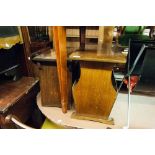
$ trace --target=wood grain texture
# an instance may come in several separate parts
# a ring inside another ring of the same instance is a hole
[[[112,79],[111,81],[112,75],[112,66],[107,65],[104,63],[92,62],[92,63],[80,61],[81,70],[81,74],[78,83],[74,84],[72,89],[73,91],[73,96],[77,115],[81,115],[83,116],[87,115],[87,117],[100,119],[107,120],[109,116],[114,103],[116,98],[116,92],[112,84]]]
[[[6,122],[5,117],[10,114],[13,115],[14,115],[20,119],[23,123],[27,121],[30,117],[32,114],[35,107],[36,101],[36,96],[39,91],[39,81],[33,78],[28,77],[24,77],[19,80],[15,82],[9,82],[1,84],[0,91],[0,126],[3,128],[14,128],[14,124],[13,126],[12,123],[8,122]]]
[[[114,121],[113,118],[105,118],[102,116],[87,114],[82,114],[74,112],[73,112],[71,116],[71,118],[82,120],[87,120],[91,121],[98,122],[110,125],[114,125]]]
[[[53,49],[49,50],[48,48],[48,50],[34,57],[33,58],[33,63],[34,61],[38,65],[40,77],[41,96],[42,104],[43,106],[60,107],[61,107],[61,102],[60,91],[58,75],[57,68],[56,58],[56,54],[54,50]],[[68,108],[69,110],[72,100],[72,89],[71,91],[72,83],[72,77],[67,67],[67,78],[68,84],[67,82],[68,98]]]
[[[99,26],[98,39],[98,48],[97,46],[98,51],[102,50],[102,47],[104,39],[104,26]]]
[[[31,51],[30,40],[28,30],[26,26],[21,26],[21,31],[24,44],[24,59],[27,70],[27,76],[34,76],[33,71],[33,65],[31,60],[28,59],[31,57]]]
[[[44,106],[61,107],[62,107],[61,102],[60,90],[58,76],[56,63],[55,65],[42,65],[41,63],[40,70],[40,83],[41,95],[42,105]],[[72,100],[72,91],[71,89],[72,85],[72,81],[71,74],[67,69],[67,79],[68,83],[67,88],[68,92],[67,101],[68,99],[67,109],[70,109]]]
[[[112,53],[112,46],[113,36],[113,32],[114,26],[100,26],[99,29],[98,43],[98,47],[97,50],[98,48],[98,53],[102,54],[103,53]]]
[[[61,107],[60,90],[59,86],[59,82],[58,77],[56,64],[55,66],[51,66],[41,65],[40,72],[40,79],[41,95],[42,105],[45,106],[54,106]]]
[[[62,112],[65,113],[67,112],[68,97],[67,80],[67,57],[66,40],[66,35],[65,28],[60,26],[54,26],[53,28],[54,44],[56,53],[56,57],[57,65],[58,75],[60,87],[61,100],[62,108]]]
[[[29,91],[32,87],[32,86],[38,82],[38,80],[30,77],[22,77],[21,79],[15,82],[12,82],[12,81],[4,83],[0,85],[0,113],[4,113],[9,107],[14,105],[14,103],[25,94],[29,92]]]
[[[71,118],[72,114],[74,111],[74,109],[70,109],[66,114],[62,113],[60,108],[54,107],[45,107],[41,105],[41,98],[39,93],[37,96],[37,104],[42,113],[50,120],[53,122],[54,122],[59,125],[62,125],[66,127],[66,126],[69,127],[77,128],[90,129],[105,129],[110,127],[111,128],[117,129],[122,127],[117,124],[113,125],[109,125],[98,122],[85,120],[73,119]],[[116,113],[117,115],[117,110]]]
[[[111,44],[112,45],[113,36],[113,32],[114,26],[104,26],[104,37],[103,41],[104,39],[103,43],[107,44]]]
[[[74,101],[75,102],[76,114],[72,117],[80,119],[87,119],[95,121],[103,122],[104,123],[113,124],[113,120],[108,118],[110,117],[109,116],[116,98],[116,92],[113,86],[112,81],[112,70],[114,65],[119,64],[125,64],[126,60],[126,57],[120,53],[108,53],[104,52],[100,54],[99,55],[97,51],[86,51],[84,52],[79,51],[72,53],[69,57],[70,60],[79,60],[80,64],[80,77],[78,82],[74,84],[72,88]]]
[[[77,51],[69,55],[69,56],[68,60],[73,60],[88,61],[103,62],[114,63],[112,64],[116,63],[125,64],[126,62],[126,58],[123,54],[119,53],[108,53],[104,52],[101,54],[96,51],[84,51],[86,52],[81,51]]]
[[[45,51],[40,53],[37,53],[36,56],[34,56],[32,60],[38,62],[56,62],[56,54],[54,50],[52,49],[45,49]]]

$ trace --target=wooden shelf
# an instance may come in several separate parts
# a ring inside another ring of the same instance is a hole
[[[79,38],[81,36],[77,35],[67,35],[68,38]],[[98,36],[94,36],[88,35],[90,36],[86,36],[86,38],[94,38],[98,39]]]
[[[30,91],[33,85],[34,85],[39,82],[38,81],[38,80],[31,77],[22,77],[21,79],[15,82],[12,81],[8,82],[4,82],[4,83],[0,85],[0,113],[4,113],[4,112],[9,109],[8,108],[14,105],[19,99]]]
[[[98,28],[100,27],[96,26],[86,26],[86,34],[85,38],[86,42],[85,43],[85,47],[88,49],[97,49],[98,39]],[[80,46],[80,31],[78,26],[76,27],[66,27],[66,31],[67,43],[67,47],[79,48]]]

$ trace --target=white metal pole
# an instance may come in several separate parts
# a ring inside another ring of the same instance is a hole
[[[130,125],[130,118],[131,104],[131,99],[130,101],[131,97],[131,93],[130,95],[131,91],[130,88],[131,90],[130,85],[131,81],[130,80],[130,74],[128,77],[128,105],[127,118],[127,125],[122,128],[127,129],[129,129]]]

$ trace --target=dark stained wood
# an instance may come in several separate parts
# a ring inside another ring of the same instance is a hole
[[[48,65],[41,65],[40,70],[40,79],[41,95],[42,105],[45,106],[56,106],[61,107],[60,96],[59,84],[57,70],[56,65],[52,66],[54,65],[46,66]]]
[[[42,105],[44,106],[48,106],[61,107],[61,103],[60,90],[58,76],[56,60],[56,56],[55,51],[51,50],[47,50],[47,51],[34,57],[33,60],[36,64],[37,63],[40,69],[39,71],[40,73],[40,81],[41,93],[41,97]],[[69,100],[68,108],[70,108],[71,102],[71,89],[72,81],[71,74],[67,68],[68,82],[68,102]]]
[[[24,123],[29,119],[32,114],[35,107],[36,101],[36,96],[39,91],[39,81],[36,79],[29,77],[22,77],[21,79],[15,82],[7,82],[0,85],[0,126],[3,128],[13,128],[14,126],[10,123],[5,120],[5,117],[10,114],[13,115],[14,115],[17,117]]]
[[[3,113],[8,110],[8,108],[14,105],[17,101],[18,100],[23,96],[29,92],[33,85],[35,85],[38,81],[39,80],[29,77],[22,77],[21,79],[15,82],[9,81],[11,82],[6,82],[2,84],[0,84],[0,113]]]
[[[80,26],[80,50],[83,51],[85,50],[85,45],[86,31],[86,26]]]
[[[24,44],[24,60],[26,65],[27,71],[27,76],[33,76],[34,75],[33,72],[33,65],[31,59],[30,61],[31,53],[31,49],[29,37],[28,32],[28,30],[26,26],[21,26],[21,30]]]
[[[31,52],[33,53],[38,51],[39,50],[50,47],[50,42],[48,41],[34,41],[36,42],[31,42],[30,46],[31,48]]]
[[[56,62],[56,54],[54,50],[52,49],[47,49],[49,48],[45,49],[46,50],[42,53],[37,53],[37,55],[33,57],[33,61],[38,62]]]
[[[58,74],[60,88],[61,100],[62,108],[62,112],[65,113],[67,112],[68,98],[67,80],[67,57],[66,40],[66,35],[65,28],[60,26],[54,26],[53,29],[54,45],[56,53],[56,58]]]

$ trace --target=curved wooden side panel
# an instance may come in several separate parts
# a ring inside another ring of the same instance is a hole
[[[80,62],[81,68],[81,74],[78,83],[74,84],[72,88],[76,111],[76,115],[78,115],[83,119],[88,119],[88,116],[90,120],[105,122],[100,120],[102,119],[106,120],[108,119],[114,103],[116,98],[116,92],[112,84],[112,79],[111,81],[112,73],[112,64],[101,63],[95,62]]]

